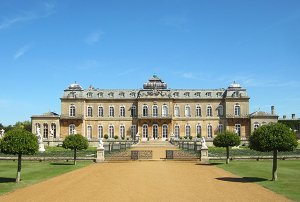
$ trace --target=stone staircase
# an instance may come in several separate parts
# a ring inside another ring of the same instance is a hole
[[[130,146],[133,148],[156,148],[173,147],[177,147],[171,144],[171,143],[167,141],[154,140],[151,140],[147,141],[141,141],[135,145]]]

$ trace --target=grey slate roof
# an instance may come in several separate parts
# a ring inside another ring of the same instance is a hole
[[[257,117],[278,117],[278,115],[269,113],[259,110],[255,112],[254,111],[251,115],[250,113],[250,117],[254,117],[252,118]]]

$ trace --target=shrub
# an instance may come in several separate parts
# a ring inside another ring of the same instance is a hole
[[[191,141],[193,137],[191,136],[189,136],[189,138]]]
[[[108,139],[108,135],[106,133],[104,136],[105,139]]]
[[[124,138],[126,137],[122,137],[122,140],[126,139]]]
[[[129,138],[126,139],[129,140]]]
[[[197,134],[197,138],[201,138],[202,137],[201,134]]]
[[[184,139],[187,139],[188,137],[189,136],[184,136]]]
[[[182,140],[182,137],[180,137],[180,140]]]
[[[79,150],[87,149],[88,147],[88,140],[86,138],[79,134],[75,134],[73,135],[67,136],[63,142],[62,148],[74,150],[74,165],[76,165],[76,151]]]
[[[115,137],[114,135],[114,139],[118,139],[118,138],[117,134]]]

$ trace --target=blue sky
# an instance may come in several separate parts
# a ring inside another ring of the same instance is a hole
[[[194,0],[112,0],[108,1],[50,0],[0,0],[0,66],[1,70],[0,123],[6,126],[19,121],[30,120],[30,115],[39,115],[50,110],[60,114],[60,98],[64,89],[76,81],[85,89],[92,85],[96,88],[123,89],[140,88],[155,73],[168,84],[168,88],[179,89],[207,89],[226,88],[235,81],[247,89],[250,100],[250,114],[255,110],[271,111],[271,106],[275,105],[275,113],[281,117],[286,114],[289,119],[292,113],[300,114],[299,102],[300,98],[299,84],[300,62],[300,0],[294,0]]]

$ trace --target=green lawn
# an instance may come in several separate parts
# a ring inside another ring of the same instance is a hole
[[[212,160],[209,162],[216,165],[216,166],[235,174],[239,175],[243,177],[249,181],[254,182],[267,188],[280,194],[284,195],[288,198],[298,201],[300,201],[300,191],[299,193],[300,182],[299,178],[300,174],[300,160],[278,160],[278,171],[277,169],[278,177],[278,181],[271,181],[272,177],[272,161],[231,161],[230,164],[225,164],[225,160]]]
[[[20,183],[15,183],[15,180],[17,172],[17,161],[13,162],[14,161],[0,161],[0,195],[29,185],[34,184],[39,182],[71,171],[91,164],[94,162],[77,162],[76,166],[73,165],[73,162],[32,162],[24,161],[22,162],[21,179]]]

